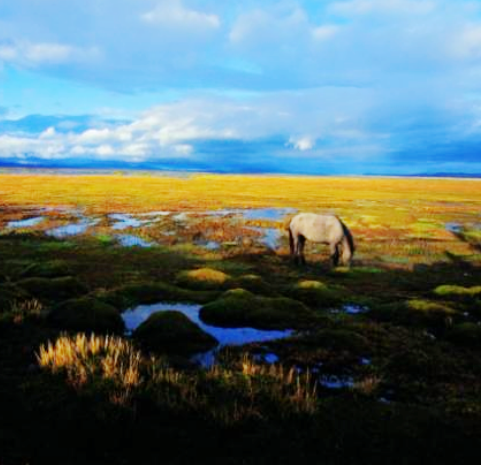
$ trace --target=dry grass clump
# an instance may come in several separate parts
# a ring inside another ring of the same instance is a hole
[[[231,424],[252,417],[280,416],[294,414],[312,414],[316,411],[318,403],[316,383],[309,372],[300,374],[295,368],[287,369],[280,365],[261,365],[246,356],[240,361],[233,361],[227,366],[214,365],[210,370],[180,371],[168,366],[162,359],[146,358],[127,341],[118,337],[102,337],[79,334],[73,337],[63,335],[53,343],[41,346],[37,358],[41,367],[53,373],[64,375],[68,384],[79,390],[84,390],[94,394],[103,393],[111,403],[127,406],[133,405],[140,399],[147,399],[162,410],[186,411],[224,423]]]
[[[41,346],[37,358],[40,366],[49,370],[54,373],[65,372],[69,384],[78,387],[99,380],[108,380],[113,381],[115,385],[120,386],[128,390],[140,385],[141,381],[140,369],[141,357],[140,352],[134,349],[131,343],[119,337],[107,336],[86,335],[82,333],[74,337],[62,336],[53,343]]]
[[[31,317],[38,318],[41,314],[43,309],[43,305],[39,300],[35,299],[31,299],[24,301],[15,301],[11,307],[11,311],[13,318],[14,323],[22,323],[26,318]]]

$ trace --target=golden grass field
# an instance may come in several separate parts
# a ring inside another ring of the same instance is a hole
[[[338,209],[342,212],[355,212],[375,215],[387,208],[396,207],[396,211],[410,213],[420,207],[429,216],[459,208],[460,213],[479,213],[481,204],[481,181],[468,179],[396,178],[361,177],[310,177],[219,175],[193,175],[185,177],[118,175],[85,175],[79,176],[0,174],[0,202],[5,205],[82,205],[94,211],[119,211],[140,212],[162,207],[168,209],[197,209],[231,207],[275,207],[290,206],[306,210],[315,209]]]
[[[481,206],[481,181],[474,179],[447,179],[417,178],[256,176],[196,174],[179,177],[147,175],[80,175],[9,174],[0,176],[0,207],[14,207],[2,220],[11,220],[26,215],[25,208],[42,207],[79,207],[87,214],[105,214],[113,212],[137,213],[162,210],[178,212],[200,212],[228,208],[290,207],[303,211],[327,212],[339,215],[351,229],[357,242],[357,257],[371,261],[383,255],[388,255],[405,264],[441,260],[446,252],[475,259],[479,251],[477,247],[481,234],[479,229]],[[214,238],[230,236],[225,230],[226,225],[219,222],[203,226],[214,228]],[[445,227],[448,222],[462,226],[463,233],[455,235]],[[155,227],[139,231],[143,237],[157,239]]]

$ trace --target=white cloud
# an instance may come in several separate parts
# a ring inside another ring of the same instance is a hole
[[[297,138],[291,137],[289,140],[289,144],[295,148],[297,150],[302,151],[306,151],[310,150],[314,148],[315,142],[312,138],[308,136],[304,136],[304,137]]]
[[[86,49],[58,43],[53,43],[41,42],[35,43],[25,40],[17,40],[7,44],[0,44],[0,61],[34,67],[41,65],[50,65],[83,61],[88,61],[99,56],[99,51],[95,48]]]
[[[127,161],[136,161],[172,158],[188,158],[196,155],[196,145],[205,141],[233,140],[252,141],[272,138],[285,137],[286,145],[302,152],[307,152],[314,149],[316,140],[320,135],[336,137],[336,134],[359,134],[362,129],[352,120],[343,116],[346,111],[346,104],[340,103],[339,92],[351,98],[344,100],[351,105],[363,107],[363,98],[356,97],[347,89],[329,89],[322,91],[316,91],[302,97],[296,94],[274,94],[261,98],[257,96],[248,101],[217,97],[188,99],[155,107],[142,114],[133,122],[88,129],[80,133],[60,131],[51,126],[38,135],[11,134],[1,141],[0,156],[7,157],[28,154],[43,158],[91,157],[101,159],[121,159]],[[330,107],[330,100],[335,101],[336,109]]]
[[[186,8],[180,0],[167,0],[161,2],[152,10],[141,15],[141,19],[145,22],[170,28],[174,28],[181,27],[187,29],[216,29],[220,27],[221,23],[219,16]]]
[[[449,45],[451,51],[455,57],[463,59],[474,59],[481,58],[481,24],[469,24],[458,32]]]
[[[243,13],[237,18],[233,25],[229,34],[230,43],[237,45],[247,43],[257,45],[258,47],[269,43],[276,44],[281,48],[286,39],[297,36],[296,43],[300,37],[304,37],[308,34],[310,27],[307,14],[303,9],[297,7],[291,10],[278,9],[270,10],[257,9]]]
[[[340,32],[341,28],[339,26],[335,25],[322,25],[324,26],[320,26],[312,28],[312,35],[315,40],[320,41],[326,40],[330,38],[335,36],[336,34]]]
[[[433,0],[348,0],[331,3],[328,7],[329,11],[339,14],[349,16],[356,15],[360,15],[372,13],[380,13],[418,15],[425,15],[434,11],[437,6],[437,2]]]

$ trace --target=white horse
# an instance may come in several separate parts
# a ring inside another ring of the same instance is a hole
[[[288,224],[291,257],[293,255],[297,264],[299,260],[305,265],[304,248],[306,240],[317,242],[329,245],[331,258],[334,266],[339,265],[339,258],[341,254],[340,249],[342,250],[342,263],[345,265],[350,265],[355,249],[353,238],[351,233],[345,224],[336,215],[322,215],[310,213],[300,213],[293,217]]]

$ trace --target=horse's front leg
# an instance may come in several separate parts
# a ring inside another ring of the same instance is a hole
[[[306,262],[304,254],[304,249],[306,240],[304,236],[299,236],[298,239],[298,251],[299,259],[301,264],[305,266]]]
[[[331,258],[333,265],[334,266],[338,266],[339,262],[339,258],[340,254],[339,249],[339,245],[337,244],[331,244],[330,247]]]
[[[295,265],[298,265],[298,258],[299,260],[298,253],[298,248],[299,242],[297,234],[290,232],[290,253]]]

